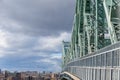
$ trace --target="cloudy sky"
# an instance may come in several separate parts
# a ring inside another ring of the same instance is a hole
[[[60,71],[61,69],[61,56],[62,50],[61,46],[62,40],[70,40],[71,33],[73,21],[75,2],[75,0],[0,0],[0,68],[4,70],[7,69],[7,70],[16,71],[16,70],[21,71],[27,70],[48,71]]]

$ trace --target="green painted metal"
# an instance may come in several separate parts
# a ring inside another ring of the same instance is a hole
[[[92,54],[90,53],[95,52],[100,49],[105,47],[106,46],[113,44],[119,41],[120,41],[120,0],[76,0],[76,6],[74,18],[72,31],[71,42],[69,42],[69,47],[66,48],[65,45],[68,45],[68,42],[63,42],[64,47],[63,54],[63,59],[64,65],[68,62],[77,58],[79,58],[88,54]]]

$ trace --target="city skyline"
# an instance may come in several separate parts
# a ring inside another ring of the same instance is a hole
[[[59,80],[60,78],[60,73],[47,72],[43,71],[44,72],[31,71],[17,72],[18,71],[13,72],[7,71],[1,71],[0,74],[0,80]]]
[[[38,71],[54,71],[56,72],[61,70],[61,65],[62,41],[64,40],[69,41],[71,36],[71,30],[74,16],[75,6],[75,0],[33,0],[28,0],[30,1],[24,0],[0,0],[0,69],[5,70],[16,71],[25,71],[29,70]]]

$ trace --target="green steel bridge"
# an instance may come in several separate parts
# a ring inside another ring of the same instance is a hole
[[[120,80],[120,0],[76,0],[76,5],[74,18],[72,32],[71,40],[72,41],[68,42],[63,41],[63,49],[62,60],[63,58],[62,65],[62,73],[67,72],[75,76],[81,80]],[[71,78],[69,78],[64,75],[62,77],[63,80],[76,80]],[[66,74],[66,75],[70,77],[70,76]]]

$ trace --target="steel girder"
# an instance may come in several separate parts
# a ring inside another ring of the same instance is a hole
[[[107,23],[109,31],[111,42],[113,44],[119,41],[120,41],[120,0],[104,0],[103,3],[105,11],[106,17],[108,23]]]
[[[63,47],[62,45],[63,51],[62,58],[63,62],[62,60],[62,66],[65,66],[72,58],[71,49],[70,51],[71,47],[70,42],[64,42],[63,40]]]
[[[69,47],[63,49],[67,51],[63,53],[66,55],[63,55],[64,59],[65,64],[66,63],[70,61],[83,56],[90,53],[95,52],[99,49],[100,49],[108,45],[113,44],[119,41],[120,41],[120,0],[76,0],[76,6],[74,20],[73,24],[72,33],[71,42],[69,43]]]
[[[120,12],[119,8],[120,9],[119,5],[116,4],[118,9],[117,10],[119,11],[115,11],[117,9],[114,9],[115,3],[116,2],[118,3],[118,1],[112,1],[110,3],[110,0],[77,0],[76,3],[76,11],[74,19],[74,25],[72,35],[72,45],[71,45],[73,48],[73,55],[75,55],[74,59],[75,58],[78,56],[83,56],[90,53],[97,51],[97,50],[102,48],[106,46],[117,42],[120,38],[120,29],[119,24],[120,24],[119,20],[120,20],[118,12]],[[115,13],[110,11],[114,11],[116,12],[117,16],[117,18],[111,18],[113,17]],[[107,8],[110,7],[110,9]],[[117,20],[117,22],[114,21]],[[111,4],[112,2],[112,6]],[[114,2],[114,6],[113,4]]]

